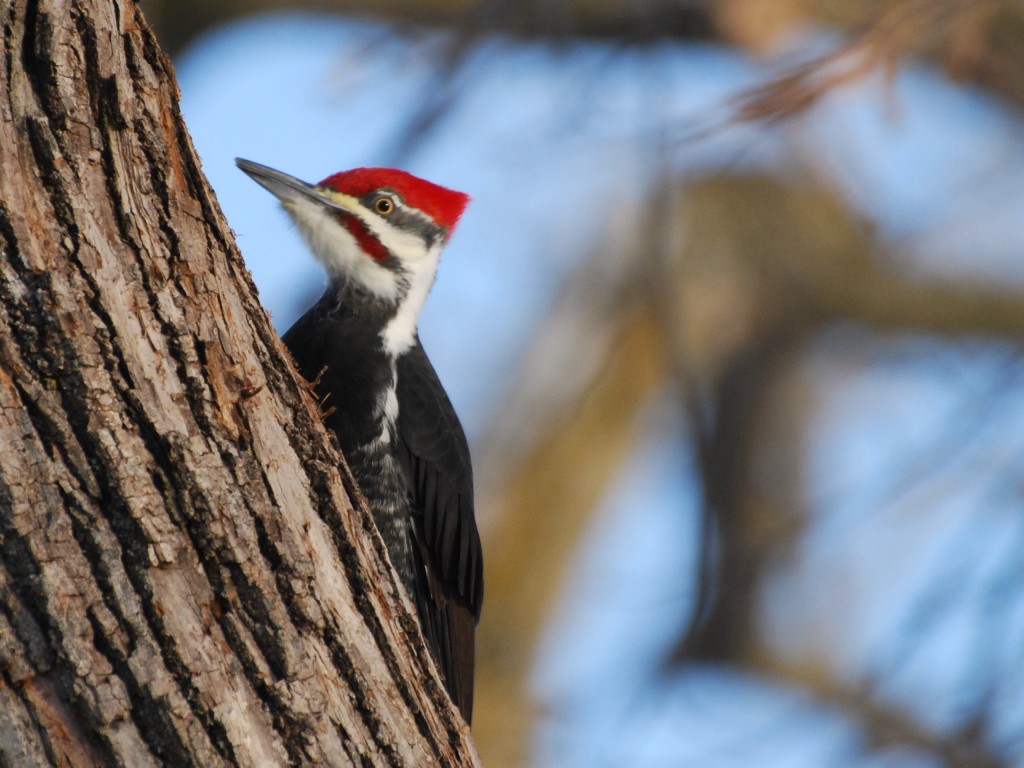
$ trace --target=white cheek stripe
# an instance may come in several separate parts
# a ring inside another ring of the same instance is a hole
[[[441,245],[437,244],[424,253],[420,247],[416,256],[403,260],[406,266],[409,283],[408,291],[395,316],[385,327],[381,335],[385,350],[396,357],[408,351],[414,344],[417,331],[418,317],[433,283],[441,251]],[[401,258],[404,254],[397,254]]]
[[[350,232],[336,220],[318,203],[300,199],[284,202],[285,208],[291,215],[301,234],[330,276],[335,277],[353,278],[377,296],[391,300],[397,299],[402,291],[399,276],[366,255]]]

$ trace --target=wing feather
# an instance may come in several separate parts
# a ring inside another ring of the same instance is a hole
[[[398,361],[397,376],[398,417],[397,432],[400,459],[410,487],[415,515],[418,561],[417,605],[427,640],[445,678],[447,688],[468,722],[472,710],[475,625],[479,618],[483,592],[481,546],[474,516],[472,472],[468,445],[459,420],[418,339],[412,348]]]

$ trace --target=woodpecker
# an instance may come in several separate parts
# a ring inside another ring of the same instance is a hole
[[[451,696],[468,723],[472,714],[475,627],[479,619],[483,595],[481,546],[474,515],[472,470],[467,442],[458,418],[418,337],[418,316],[434,280],[440,254],[470,198],[397,169],[359,168],[334,174],[313,185],[271,168],[238,158],[237,167],[277,197],[328,276],[325,294],[282,336],[298,368],[326,404],[324,421],[337,437],[345,457],[370,508],[390,558],[417,609],[421,628]]]

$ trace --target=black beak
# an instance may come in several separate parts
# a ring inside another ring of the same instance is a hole
[[[344,211],[350,210],[338,201],[325,195],[319,188],[287,174],[264,165],[240,158],[236,158],[236,165],[251,178],[270,192],[286,206],[290,203],[306,201],[312,201],[333,209]]]

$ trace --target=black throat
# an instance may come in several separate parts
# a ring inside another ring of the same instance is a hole
[[[334,283],[321,298],[283,337],[302,375],[314,384],[316,392],[322,399],[325,426],[334,432],[351,470],[368,503],[392,560],[410,594],[414,594],[415,584],[412,522],[408,506],[408,490],[398,456],[396,442],[397,392],[397,359],[385,348],[381,333],[395,314],[397,307],[343,283]]]
[[[324,421],[337,435],[343,451],[348,457],[357,448],[364,446],[379,436],[383,420],[382,404],[387,392],[395,386],[395,359],[384,347],[381,334],[396,312],[397,306],[348,283],[334,281],[320,299],[282,337],[291,352],[301,374],[308,380],[316,383],[316,391],[324,400],[324,411],[335,410]]]

